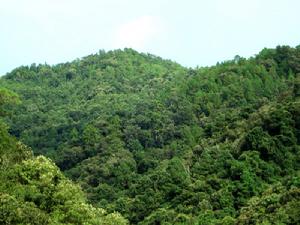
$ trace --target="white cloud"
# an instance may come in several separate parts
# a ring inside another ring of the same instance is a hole
[[[140,50],[144,48],[149,44],[154,41],[156,41],[164,37],[165,30],[165,26],[163,22],[160,18],[151,16],[143,16],[122,25],[118,28],[115,34],[114,48],[122,48],[126,47],[135,48]]]

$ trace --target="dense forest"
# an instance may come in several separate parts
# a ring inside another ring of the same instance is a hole
[[[210,67],[186,68],[174,62],[149,54],[140,53],[130,49],[105,51],[66,63],[51,66],[46,64],[40,65],[22,66],[8,73],[0,79],[0,165],[1,169],[0,184],[0,224],[128,224],[151,225],[195,224],[200,225],[217,224],[221,225],[246,224],[300,224],[300,47],[279,46],[274,49],[264,49],[257,55],[248,59],[238,56]]]

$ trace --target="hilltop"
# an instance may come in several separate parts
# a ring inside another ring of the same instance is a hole
[[[57,165],[64,175],[59,175],[79,185],[86,194],[89,203],[110,213],[118,212],[133,224],[295,224],[299,223],[300,194],[300,47],[279,46],[274,49],[264,49],[257,55],[248,59],[239,56],[211,67],[195,68],[186,68],[170,60],[128,49],[97,53],[71,62],[51,66],[34,64],[17,68],[0,79],[0,86],[16,93],[22,102],[16,106],[8,106],[11,115],[4,120],[9,126],[9,133],[33,150],[34,154],[48,163],[49,158]]]

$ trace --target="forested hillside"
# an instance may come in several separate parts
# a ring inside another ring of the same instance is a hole
[[[62,174],[57,166],[49,159],[43,156],[34,157],[31,150],[23,144],[8,134],[6,125],[0,120],[0,216],[0,224],[34,224],[38,225],[49,224],[77,224],[98,225],[107,224],[105,225],[121,224],[126,225],[128,222],[117,213],[108,214],[104,209],[99,208],[95,208],[89,204],[87,204],[86,197],[78,185],[74,184]],[[9,105],[17,103],[18,99],[16,95],[4,89],[0,89],[0,115],[3,116],[6,109]]]
[[[20,98],[19,105],[1,104],[5,98],[0,95],[1,112],[10,114],[5,117],[10,137],[2,124],[0,145],[2,169],[0,190],[4,211],[0,216],[0,222],[15,216],[8,213],[17,207],[24,211],[24,222],[39,216],[45,221],[58,221],[62,224],[80,224],[85,221],[89,224],[98,224],[95,218],[109,221],[99,224],[122,224],[127,222],[117,212],[134,224],[146,225],[165,224],[296,224],[300,222],[300,47],[279,46],[274,49],[264,49],[254,57],[246,59],[239,56],[211,67],[195,68],[185,68],[174,62],[148,54],[139,53],[131,49],[103,52],[82,58],[69,63],[59,64],[54,66],[34,64],[17,68],[0,79],[0,87],[15,92]],[[15,139],[30,147],[37,156],[31,156],[25,146]],[[19,224],[23,217],[16,220],[6,224]],[[7,96],[17,96],[5,90]],[[86,193],[88,204],[82,192]]]

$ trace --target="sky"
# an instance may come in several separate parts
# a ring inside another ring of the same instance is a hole
[[[187,67],[206,66],[213,65],[218,62],[231,59],[236,55],[247,57],[255,55],[264,47],[275,47],[279,45],[285,45],[296,46],[300,44],[300,0],[176,0],[0,0],[0,76],[5,74],[18,66],[39,63],[55,64],[74,60],[98,52],[101,48],[105,51],[129,47],[141,52],[148,52],[177,62]]]

